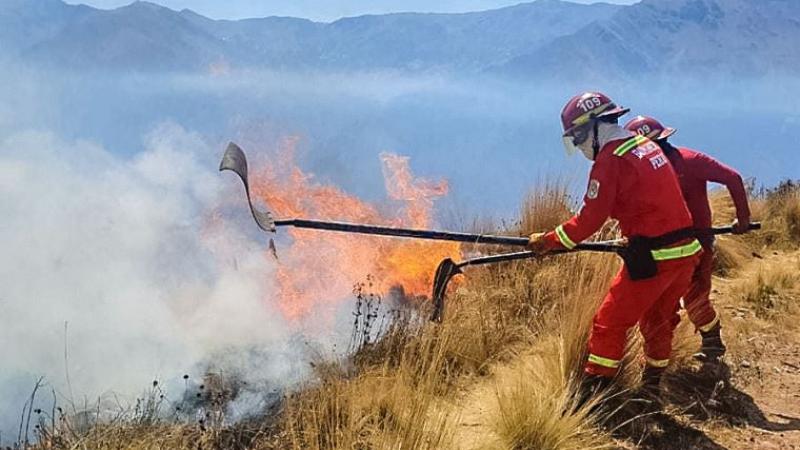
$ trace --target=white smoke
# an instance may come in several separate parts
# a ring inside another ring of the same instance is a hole
[[[175,125],[161,125],[145,139],[145,150],[129,160],[119,157],[90,142],[64,142],[51,134],[36,132],[18,134],[0,141],[0,368],[0,428],[3,442],[15,440],[8,431],[19,422],[19,415],[36,379],[43,375],[49,386],[40,393],[43,404],[51,404],[50,387],[55,389],[59,403],[92,403],[111,391],[125,400],[139,393],[153,380],[179,380],[185,372],[196,379],[209,355],[228,354],[231,363],[250,378],[284,384],[299,377],[303,369],[294,351],[290,331],[270,302],[272,263],[262,241],[253,238],[251,223],[238,227],[214,226],[213,214],[225,194],[243,201],[238,183],[217,173],[215,165],[221,150]],[[247,357],[236,358],[238,350],[250,352]],[[253,351],[267,357],[253,358]]]

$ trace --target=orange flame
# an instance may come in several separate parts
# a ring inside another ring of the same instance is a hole
[[[330,305],[350,297],[354,284],[371,275],[378,291],[384,293],[395,286],[402,286],[407,295],[429,295],[434,272],[442,258],[458,256],[460,245],[453,242],[429,241],[288,228],[280,232],[288,232],[293,241],[290,247],[279,249],[279,264],[277,275],[279,306],[288,319],[301,319],[323,303]],[[393,214],[384,214],[378,207],[346,193],[337,187],[323,184],[297,167],[294,161],[294,140],[290,140],[280,155],[278,163],[266,168],[254,170],[251,179],[253,196],[267,204],[275,216],[281,218],[310,218],[322,220],[336,220],[390,226],[431,228],[434,200],[447,194],[449,185],[444,181],[431,181],[414,177],[409,167],[409,158],[387,153],[381,154],[385,183],[389,198],[401,207]]]

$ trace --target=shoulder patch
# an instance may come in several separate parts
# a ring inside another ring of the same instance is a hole
[[[589,183],[586,195],[588,199],[596,199],[599,193],[600,186],[600,182],[598,180],[592,179],[591,179]]]
[[[646,143],[641,145],[633,149],[632,153],[640,159],[650,154],[659,150],[660,148],[655,143],[651,142]]]

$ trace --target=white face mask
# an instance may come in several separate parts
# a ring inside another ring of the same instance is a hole
[[[594,126],[589,131],[586,139],[580,145],[575,145],[572,136],[563,136],[563,142],[568,155],[573,155],[577,153],[582,153],[588,160],[595,161],[595,152],[593,148],[594,136]],[[628,138],[629,137],[635,135],[616,124],[606,123],[601,122],[598,127],[598,142],[601,148],[607,143],[612,140]]]

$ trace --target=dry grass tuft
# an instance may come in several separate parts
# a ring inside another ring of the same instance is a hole
[[[552,181],[546,181],[537,185],[523,201],[520,217],[520,230],[522,234],[529,234],[535,232],[552,229],[570,217],[576,205],[569,195],[569,184],[560,179]]]
[[[596,403],[592,402],[579,409],[576,408],[576,391],[585,358],[585,345],[593,313],[618,266],[606,255],[577,255],[543,263],[526,276],[537,281],[538,293],[523,299],[540,299],[538,321],[530,329],[531,333],[524,346],[516,346],[519,350],[513,353],[513,363],[497,370],[494,388],[496,393],[486,419],[497,439],[475,448],[540,448],[544,449],[611,448],[610,436],[595,426],[595,419],[589,412]],[[626,360],[625,366],[636,366],[636,358],[630,355]],[[620,377],[619,384],[627,386],[627,377]]]
[[[445,448],[449,445],[448,412],[437,410],[438,378],[433,376],[419,377],[420,372],[428,372],[432,367],[404,367],[393,371],[370,371],[351,378],[330,377],[288,399],[285,408],[283,427],[289,440],[284,448],[307,449],[373,448],[407,448],[432,449]]]
[[[708,195],[709,202],[713,215],[714,223],[717,225],[730,225],[736,218],[736,213],[735,206],[727,190],[723,188],[718,188],[710,191]]]
[[[730,276],[746,262],[752,257],[752,244],[744,237],[728,235],[723,235],[716,238],[714,273],[719,276]],[[709,199],[716,225],[721,226],[726,226],[732,223],[736,217],[734,205],[726,190],[718,189],[709,193]]]
[[[379,341],[363,346],[349,362],[320,364],[316,366],[317,377],[304,388],[286,399],[281,426],[289,443],[282,448],[305,449],[374,448],[404,448],[435,449],[449,447],[451,412],[437,407],[441,397],[452,392],[452,380],[457,364],[449,353],[454,334],[431,325],[420,314],[400,314]]]
[[[800,284],[797,274],[800,269],[800,261],[793,266],[783,266],[762,264],[758,270],[740,280],[732,289],[732,293],[745,303],[752,305],[758,317],[769,318],[785,310],[790,300],[795,300],[793,292]]]
[[[571,449],[592,449],[613,448],[610,437],[593,426],[594,422],[590,410],[597,404],[596,400],[578,408],[576,404],[576,391],[580,382],[574,371],[564,371],[573,364],[573,349],[565,347],[564,342],[551,338],[548,343],[540,346],[541,353],[518,357],[519,362],[500,371],[497,376],[495,404],[490,415],[490,426],[498,437],[502,448],[517,449],[535,448],[548,450]]]
[[[775,247],[795,249],[800,247],[800,182],[787,180],[780,183],[777,187],[770,189],[762,189],[752,203],[753,215],[757,218],[761,218],[763,223],[763,230],[755,236],[759,244]]]
[[[714,274],[719,276],[726,277],[730,276],[752,258],[753,251],[750,245],[742,238],[731,236],[722,236],[717,238],[715,247]]]

